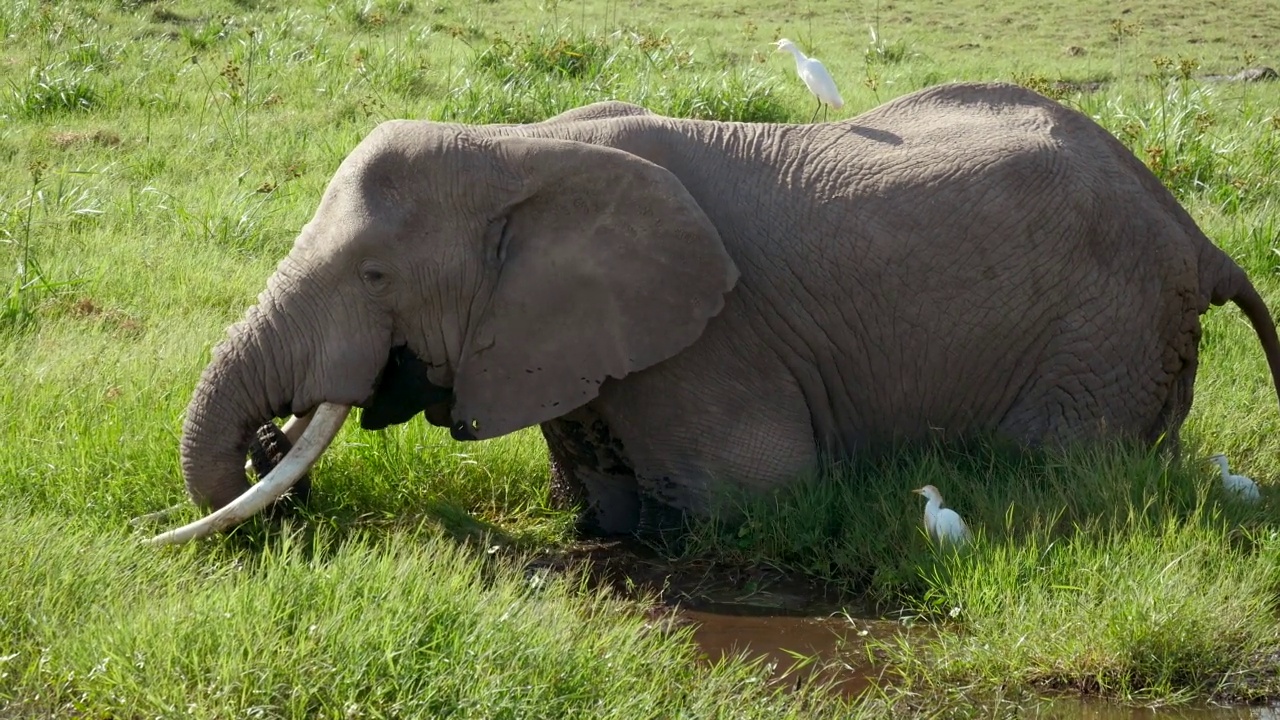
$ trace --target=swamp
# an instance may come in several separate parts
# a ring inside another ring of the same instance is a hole
[[[0,4],[0,595],[0,718],[552,718],[835,717],[1272,718],[1280,701],[1280,409],[1255,332],[1234,305],[1204,314],[1197,381],[1178,464],[1157,451],[1120,445],[1026,454],[987,444],[915,448],[833,464],[790,490],[745,504],[737,522],[698,521],[672,546],[581,539],[549,493],[546,445],[536,428],[468,444],[419,419],[372,433],[349,420],[313,470],[310,499],[291,516],[255,519],[214,539],[168,549],[141,545],[161,527],[132,525],[130,519],[185,501],[178,452],[185,408],[212,347],[247,310],[314,210],[339,161],[379,122],[402,117],[465,123],[529,123],[602,99],[631,101],[662,115],[743,122],[810,122],[814,101],[775,42],[785,36],[827,66],[845,100],[828,118],[837,122],[915,90],[957,80],[1016,82],[1091,116],[1149,166],[1212,240],[1244,268],[1273,313],[1280,310],[1280,79],[1280,14],[1273,0],[1004,2],[691,0],[6,0]],[[975,534],[957,553],[930,544],[920,524],[924,501],[910,490],[936,484]],[[1261,502],[1244,504],[1225,493],[1210,455],[1220,452],[1261,487]],[[189,502],[168,525],[200,516]]]

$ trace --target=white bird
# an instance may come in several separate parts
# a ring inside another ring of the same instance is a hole
[[[955,511],[943,507],[943,498],[938,489],[931,484],[911,491],[924,496],[927,500],[924,513],[924,524],[927,531],[932,538],[939,542],[968,542],[971,538],[971,533],[961,518]]]
[[[821,62],[816,59],[808,57],[789,39],[784,38],[777,40],[775,52],[787,51],[792,53],[796,62],[797,73],[810,91],[819,99],[811,123],[816,119],[818,110],[825,103],[836,109],[840,109],[844,104],[834,81]],[[826,119],[826,112],[824,108],[824,122]]]
[[[1260,498],[1260,492],[1256,483],[1249,477],[1242,475],[1229,473],[1227,459],[1224,454],[1219,453],[1212,456],[1208,459],[1220,467],[1224,489],[1237,495],[1248,502],[1257,502]]]

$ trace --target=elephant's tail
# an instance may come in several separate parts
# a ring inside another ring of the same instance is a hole
[[[1212,300],[1213,304],[1221,304],[1229,300],[1238,306],[1249,320],[1263,347],[1277,395],[1277,400],[1280,401],[1280,339],[1277,335],[1276,325],[1264,301],[1240,266],[1235,266],[1233,276],[1225,292],[1215,290]]]

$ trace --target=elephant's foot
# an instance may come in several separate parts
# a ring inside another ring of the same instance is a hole
[[[665,552],[677,554],[682,551],[687,527],[686,513],[649,493],[641,491],[639,495],[639,518],[634,534],[641,542],[654,546]]]
[[[250,445],[249,456],[254,471],[260,479],[266,477],[288,453],[293,445],[278,425],[269,422],[258,428]],[[305,503],[310,493],[310,483],[309,474],[304,473],[288,492],[263,512],[269,516],[274,516],[281,511],[287,512]]]

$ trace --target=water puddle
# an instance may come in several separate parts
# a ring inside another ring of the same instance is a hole
[[[830,681],[832,689],[847,697],[855,697],[879,679],[882,668],[873,663],[864,651],[867,640],[929,632],[920,626],[909,627],[892,620],[850,617],[842,614],[818,617],[800,617],[788,615],[736,615],[733,607],[719,607],[717,611],[675,609],[679,622],[693,624],[693,638],[709,661],[745,654],[748,659],[763,657],[766,664],[773,666],[772,678],[792,685],[813,680]],[[1240,707],[1201,705],[1188,707],[1144,708],[1125,707],[1096,698],[1072,697],[1068,698],[1045,698],[1017,708],[1016,717],[1054,720],[1280,720],[1280,707]],[[791,653],[817,657],[818,661],[795,670],[796,664],[803,661]]]
[[[673,621],[677,627],[687,626],[706,660],[714,662],[726,657],[743,656],[750,660],[762,657],[773,679],[793,687],[816,680],[830,681],[834,690],[848,697],[855,697],[880,677],[883,667],[869,660],[866,644],[870,639],[921,636],[932,631],[925,625],[908,626],[893,619],[874,617],[870,613],[845,607],[809,580],[772,569],[727,569],[694,562],[674,563],[638,548],[611,543],[577,547],[571,557],[549,558],[546,564],[563,567],[584,560],[590,563],[593,582],[606,584],[625,595],[634,596],[641,593],[658,597],[662,606],[654,615]]]
[[[1020,716],[1048,720],[1246,720],[1280,720],[1280,709],[1272,707],[1237,707],[1205,706],[1158,708],[1128,708],[1094,699],[1062,699],[1045,702],[1039,707]]]
[[[642,593],[659,597],[663,607],[656,614],[673,619],[676,626],[687,626],[706,660],[712,663],[726,657],[763,658],[774,680],[793,687],[816,680],[830,681],[833,690],[852,699],[874,683],[883,684],[884,666],[873,661],[866,644],[873,639],[923,638],[933,631],[926,625],[904,623],[843,607],[820,588],[802,578],[769,569],[727,570],[693,562],[671,563],[637,548],[604,542],[536,562],[535,566],[562,568],[587,560],[594,584],[607,584],[627,595]],[[1160,708],[1129,708],[1091,697],[1044,698],[1016,708],[1013,716],[1051,720],[1244,720],[1280,720],[1280,707],[1229,707],[1208,705]]]
[[[842,615],[818,617],[797,617],[782,615],[739,615],[691,609],[676,609],[678,622],[692,625],[692,637],[708,660],[716,661],[724,657],[745,656],[750,659],[763,657],[766,664],[772,667],[772,679],[790,682],[792,686],[817,680],[831,682],[833,690],[849,697],[856,697],[877,678],[880,669],[866,660],[865,653],[858,654],[866,640],[873,637],[885,638],[903,632],[902,625],[893,621],[852,619]],[[838,665],[830,664],[838,658],[843,662]]]

